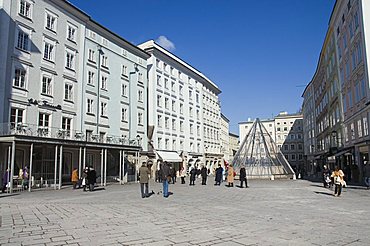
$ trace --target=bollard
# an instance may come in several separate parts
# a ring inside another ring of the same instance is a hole
[[[293,180],[296,180],[296,176],[297,175],[293,174]]]
[[[270,181],[271,179],[273,182],[274,178],[274,175],[271,175],[270,177]]]

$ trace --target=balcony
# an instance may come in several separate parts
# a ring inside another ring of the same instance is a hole
[[[127,146],[140,147],[140,139],[137,138],[133,139],[129,139],[125,137],[110,135],[105,135],[91,134],[85,135],[82,131],[64,129],[60,128],[40,126],[31,124],[19,123],[0,123],[0,137],[11,136],[40,138],[54,140],[77,141],[89,143],[95,143],[117,145],[123,145]]]

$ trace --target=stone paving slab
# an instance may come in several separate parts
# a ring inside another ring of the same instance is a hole
[[[170,191],[174,193],[167,199],[160,193],[162,186],[157,183],[150,183],[150,189],[156,193],[149,198],[141,199],[139,184],[117,185],[108,185],[106,189],[93,192],[84,192],[67,188],[57,191],[38,191],[11,196],[0,196],[0,245],[147,245],[151,246],[162,245],[223,245],[227,246],[240,245],[370,245],[370,218],[370,192],[360,187],[349,187],[344,190],[342,197],[334,197],[331,190],[323,188],[321,184],[302,180],[251,181],[249,189],[231,188],[223,186],[199,185],[199,179],[195,186],[176,184],[170,186]]]

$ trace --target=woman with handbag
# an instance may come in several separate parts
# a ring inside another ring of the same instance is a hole
[[[335,169],[331,176],[332,177],[334,181],[335,189],[334,196],[339,196],[341,195],[342,187],[344,181],[343,176],[344,178],[344,174],[342,170],[337,166],[335,166]]]

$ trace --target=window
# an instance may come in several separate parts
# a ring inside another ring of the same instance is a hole
[[[101,116],[107,116],[107,103],[105,102],[101,102],[100,113]]]
[[[350,130],[351,132],[350,136],[351,134],[351,140],[354,140],[355,138],[355,132],[354,123],[351,123],[350,128],[352,129]]]
[[[193,96],[193,93],[190,89],[189,92],[189,99],[192,100],[194,99],[192,98]]]
[[[199,103],[199,94],[196,94],[196,103]]]
[[[56,24],[57,20],[56,16],[53,15],[49,13],[46,13],[46,29],[53,30],[51,31],[56,31]]]
[[[108,68],[108,57],[104,55],[102,55],[101,58],[101,66],[107,68]]]
[[[184,132],[184,126],[183,121],[180,121],[180,132]]]
[[[158,145],[158,149],[161,149],[162,147],[162,138],[160,137],[158,137],[157,141]]]
[[[190,134],[193,135],[194,134],[193,125],[194,124],[190,124]]]
[[[22,50],[27,51],[29,50],[29,35],[21,30],[18,30],[17,44],[16,46],[17,48]]]
[[[174,68],[172,67],[170,67],[170,74],[173,75],[174,75]]]
[[[41,127],[49,127],[49,116],[51,115],[43,113],[39,113],[39,119],[38,126]]]
[[[126,65],[122,65],[122,75],[127,76],[127,66]]]
[[[176,105],[175,100],[172,100],[172,111],[176,112],[175,111],[176,109]]]
[[[288,145],[284,145],[284,150],[287,151],[289,147]]]
[[[121,91],[122,95],[122,96],[127,97],[128,90],[127,89],[127,84],[122,84],[122,93]]]
[[[157,75],[157,85],[160,86],[161,86],[161,76]]]
[[[26,70],[22,68],[18,68],[16,69],[15,70],[14,81],[13,85],[16,87],[25,89],[26,74]]]
[[[76,28],[75,28],[70,25],[68,25],[67,30],[67,39],[74,42],[76,38]]]
[[[292,154],[291,157],[292,160],[296,160],[296,155],[294,154]]]
[[[293,144],[291,144],[290,148],[291,150],[295,150],[295,145]]]
[[[89,49],[88,54],[88,60],[94,62],[95,62],[95,51],[91,49]]]
[[[169,98],[165,98],[165,107],[168,111],[169,107]]]
[[[197,135],[200,136],[200,126],[197,126]]]
[[[303,148],[302,144],[298,144],[298,149],[300,150],[304,149]]]
[[[180,103],[180,114],[181,114],[185,113],[183,111],[183,105],[184,104]]]
[[[44,52],[43,57],[45,60],[52,61],[54,60],[54,45],[50,43],[46,42],[45,41],[44,48]]]
[[[87,99],[87,113],[90,114],[94,114],[94,110],[93,106],[94,108],[94,103],[93,99]]]
[[[24,110],[23,109],[15,108],[11,108],[10,122],[13,127],[17,124],[23,122],[23,114]]]
[[[139,102],[143,102],[143,92],[144,91],[140,90],[138,92],[138,100]]]
[[[158,107],[162,107],[162,96],[161,95],[157,95],[157,105]]]
[[[46,76],[44,75],[42,79],[42,89],[41,93],[44,94],[48,95],[52,95],[52,78],[48,76]]]
[[[95,73],[91,71],[88,71],[88,83],[89,85],[93,85],[94,83],[94,81]]]
[[[29,18],[31,18],[31,5],[28,1],[24,0],[21,0],[20,3],[19,14],[22,16]]]
[[[200,120],[200,113],[198,109],[196,112],[197,121],[198,120]]]
[[[165,117],[165,128],[168,129],[169,129],[170,125],[169,127],[169,117]]]
[[[139,82],[143,82],[144,80],[143,74],[142,73],[138,73],[138,80]]]
[[[363,117],[363,124],[364,136],[367,136],[369,134],[368,129],[368,121],[367,117]]]
[[[158,59],[156,59],[156,67],[159,68],[160,68],[160,60]]]
[[[164,80],[164,86],[167,90],[168,89],[169,83],[168,84],[168,80],[166,77]]]
[[[101,81],[101,89],[106,90],[107,90],[107,77],[106,76],[102,76]]]
[[[191,107],[189,107],[189,114],[190,118],[193,118],[193,108]]]
[[[66,68],[73,70],[74,70],[75,66],[74,64],[75,60],[74,58],[74,54],[68,51],[66,51],[66,65],[65,63]]]
[[[172,130],[176,130],[176,120],[174,119],[172,119]]]
[[[138,112],[138,123],[141,127],[143,124],[143,113],[142,112]]]
[[[362,129],[362,120],[361,119],[357,121],[358,132],[358,136],[361,137],[362,137],[363,134]]]
[[[165,139],[165,149],[168,150],[169,148],[169,139]]]
[[[72,119],[67,117],[62,117],[62,129],[66,131],[66,135],[69,136],[71,135],[71,125]]]
[[[121,111],[121,121],[126,122],[127,122],[127,108],[122,108]]]
[[[162,117],[163,116],[159,115],[157,117],[157,124],[160,129],[162,126]]]
[[[172,150],[176,150],[176,140],[173,140],[172,143]]]
[[[183,95],[183,86],[181,85],[179,85],[179,94],[182,95]]]
[[[183,150],[184,148],[184,141],[182,140],[180,140],[180,150]]]
[[[175,92],[175,83],[173,80],[171,83],[171,91],[174,92]]]
[[[73,96],[72,91],[73,93],[72,89],[73,91],[73,85],[71,84],[66,83],[65,86],[64,99],[69,101],[73,101]]]

